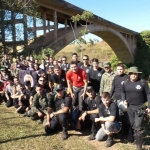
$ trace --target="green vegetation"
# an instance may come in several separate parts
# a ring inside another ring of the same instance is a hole
[[[137,48],[135,54],[135,60],[134,65],[138,66],[143,73],[144,74],[142,74],[144,78],[148,78],[148,77],[150,74],[150,31],[147,30],[142,32],[141,31],[140,35],[137,40]]]

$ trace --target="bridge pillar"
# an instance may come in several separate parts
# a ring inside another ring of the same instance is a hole
[[[65,30],[67,30],[67,19],[66,18],[64,23],[65,25]]]
[[[58,27],[57,16],[57,12],[58,11],[54,10],[54,40],[57,40],[57,33]]]
[[[44,33],[44,37],[46,34],[46,13],[44,11],[43,18],[43,25]]]
[[[12,33],[13,47],[13,52],[16,52],[16,35],[15,22],[14,24],[15,20],[15,16],[13,11],[11,11],[11,19],[13,23],[12,24]]]
[[[38,37],[37,36],[36,29],[36,18],[33,18],[33,22],[34,32],[34,38]]]

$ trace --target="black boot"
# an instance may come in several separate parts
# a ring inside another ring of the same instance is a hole
[[[114,141],[113,140],[113,136],[111,135],[109,135],[105,143],[105,147],[111,147],[112,146]]]
[[[142,150],[143,136],[144,135],[138,135],[134,136],[136,147],[137,145],[137,150]]]
[[[92,132],[90,136],[89,135],[88,140],[94,140],[95,138],[96,133],[94,132]]]
[[[68,134],[67,129],[63,127],[62,136],[62,140],[66,140],[68,138]]]
[[[134,133],[132,128],[129,128],[129,129],[126,139],[127,141],[134,144],[134,139],[133,135]]]

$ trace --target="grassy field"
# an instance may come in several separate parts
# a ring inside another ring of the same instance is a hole
[[[54,135],[48,136],[45,135],[43,126],[42,125],[38,125],[38,121],[31,121],[30,118],[25,118],[15,113],[15,109],[13,107],[9,108],[6,108],[3,103],[0,106],[0,150],[100,150],[100,149],[104,150],[108,149],[115,150],[134,150],[135,146],[131,144],[127,143],[121,143],[120,140],[115,140],[115,144],[110,148],[105,148],[104,146],[104,142],[92,141],[88,141],[87,139],[90,132],[83,129],[83,133],[82,133],[72,130],[69,131],[69,136],[68,140],[62,141],[61,138],[61,131]],[[149,135],[144,138],[145,145],[149,145],[150,145]],[[146,130],[146,134],[149,134],[150,130],[149,124],[148,126],[147,124]],[[148,150],[148,146],[144,147]]]
[[[106,42],[102,41],[103,42],[98,42],[93,45],[87,44],[82,46],[84,47],[83,55],[85,54],[89,55],[91,61],[92,58],[97,58],[101,61],[99,62],[108,61],[109,61],[110,57],[114,54],[113,50],[111,48]],[[67,46],[56,54],[55,57],[56,59],[57,57],[57,59],[62,57],[63,56],[67,56],[68,58],[68,62],[70,61],[72,56],[71,56],[73,52],[74,52],[78,53],[79,59],[79,61],[81,57],[81,53],[76,51],[76,49],[77,45],[73,44],[71,44]]]

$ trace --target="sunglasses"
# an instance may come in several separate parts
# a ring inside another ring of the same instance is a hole
[[[67,60],[63,60],[61,61],[65,61]]]
[[[87,59],[82,59],[85,60],[89,60]]]

